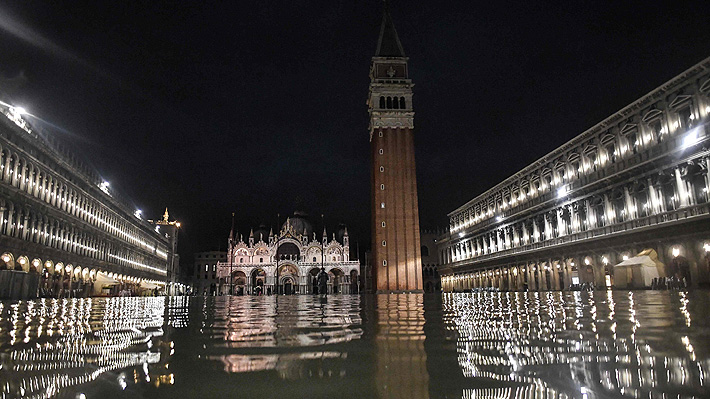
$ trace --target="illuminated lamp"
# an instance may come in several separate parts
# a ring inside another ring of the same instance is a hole
[[[674,247],[672,250],[672,254],[674,258],[679,256],[680,255],[680,251],[678,247]]]

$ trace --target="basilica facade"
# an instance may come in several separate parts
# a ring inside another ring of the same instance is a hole
[[[328,274],[328,294],[350,294],[359,292],[360,263],[356,260],[350,260],[349,234],[346,227],[342,226],[328,237],[325,227],[322,234],[319,238],[304,213],[296,212],[293,216],[287,219],[276,234],[271,230],[267,231],[263,225],[255,231],[251,230],[247,241],[236,235],[233,228],[228,240],[227,260],[217,263],[217,291],[222,294],[250,295],[293,294],[314,294],[319,293],[314,279],[323,267]]]

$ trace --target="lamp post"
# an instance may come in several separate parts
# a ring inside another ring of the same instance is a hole
[[[324,262],[325,258],[324,247],[324,242],[326,238],[327,240],[327,236],[325,233],[324,214],[321,214],[322,224],[324,228],[324,237],[322,237],[321,242],[321,252],[322,268],[324,271]],[[323,295],[324,293],[319,292],[318,295]],[[326,286],[326,292],[327,290],[327,284]]]
[[[234,252],[233,250],[234,246],[234,237],[230,237],[232,238],[229,242],[229,247],[228,251],[230,260],[230,262],[229,291],[229,295],[233,295],[233,270]],[[235,214],[233,211],[232,216],[232,233],[234,230],[234,218]],[[232,234],[229,235],[232,236]]]
[[[278,282],[279,274],[278,276],[279,268],[279,247],[281,235],[280,232],[280,213],[277,213],[277,228],[279,232],[277,236],[276,245],[276,251],[275,255],[276,259],[276,268],[274,274],[274,292],[277,296],[279,293],[279,286]]]
[[[229,287],[230,285],[229,294],[233,296],[233,269],[234,253],[233,249],[234,247],[234,243],[233,241],[229,243],[230,270]]]

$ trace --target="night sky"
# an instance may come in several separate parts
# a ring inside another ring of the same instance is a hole
[[[352,246],[369,247],[369,161],[367,99],[369,61],[375,50],[381,15],[380,0],[187,2],[66,2],[26,0],[0,6],[0,88],[3,98],[42,118],[33,120],[67,139],[90,160],[113,188],[128,194],[147,217],[159,218],[166,205],[183,226],[179,251],[188,265],[191,252],[225,247],[232,212],[236,212],[236,224],[246,239],[250,226],[274,225],[296,209],[308,211],[319,230],[321,213],[330,231],[340,222],[349,226]],[[414,87],[416,149],[421,227],[430,228],[447,226],[446,214],[646,93],[710,55],[707,2],[638,3],[624,2],[451,2],[409,0],[391,2],[392,15],[409,61]]]

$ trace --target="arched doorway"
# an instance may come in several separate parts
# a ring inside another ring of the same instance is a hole
[[[279,282],[278,293],[289,295],[293,294],[298,292],[298,287],[297,283],[298,279],[298,270],[295,265],[287,264],[280,267],[278,272]]]
[[[286,277],[282,279],[282,291],[284,295],[291,295],[295,293],[295,283],[292,277]]]
[[[245,273],[241,271],[235,271],[232,275],[232,283],[234,287],[233,295],[244,295],[247,279],[247,277]]]
[[[264,270],[260,268],[254,270],[251,274],[251,278],[252,294],[255,295],[263,295],[267,293],[264,290],[266,279],[266,274]]]
[[[342,293],[342,285],[344,282],[344,273],[339,268],[334,268],[329,272],[330,276],[330,280],[329,282],[332,287],[331,290],[332,294]]]
[[[680,255],[674,257],[671,261],[668,266],[667,274],[669,277],[673,277],[682,282],[684,279],[687,286],[691,285],[690,265],[687,259],[684,256]]]

